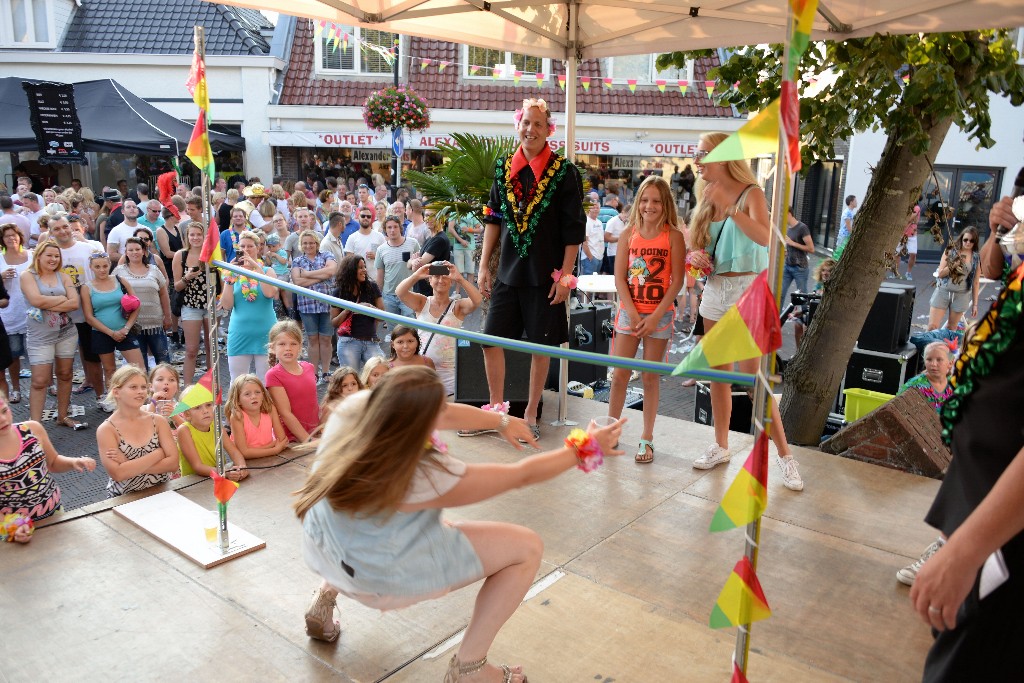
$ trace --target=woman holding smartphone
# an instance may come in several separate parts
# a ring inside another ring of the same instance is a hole
[[[211,358],[209,331],[207,319],[207,284],[204,265],[199,260],[206,231],[201,223],[193,222],[188,224],[185,233],[185,248],[175,253],[172,262],[172,285],[180,304],[180,325],[184,332],[185,344],[185,355],[182,377],[183,384],[188,385],[193,383],[200,340],[204,340],[207,360]]]

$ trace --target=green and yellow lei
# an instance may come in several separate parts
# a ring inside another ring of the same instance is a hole
[[[522,184],[511,172],[513,155],[509,155],[503,160],[498,161],[495,177],[498,181],[504,216],[510,225],[509,232],[515,249],[521,258],[526,258],[531,246],[539,217],[552,201],[556,188],[564,178],[568,165],[563,157],[552,153],[545,169],[538,180],[524,198]],[[520,210],[521,203],[525,203],[525,208]]]

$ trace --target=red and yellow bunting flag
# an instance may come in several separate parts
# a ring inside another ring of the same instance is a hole
[[[690,371],[723,365],[751,358],[757,358],[781,347],[781,333],[778,309],[767,282],[767,271],[762,271],[747,290],[679,364],[672,374],[677,375]]]
[[[542,86],[546,78],[545,74],[541,73],[536,73],[535,76],[537,86],[540,87]]]
[[[737,132],[732,134],[721,143],[705,157],[704,163],[748,159],[763,154],[778,152],[778,142],[780,118],[780,99],[775,99],[768,106],[745,123]]]
[[[447,66],[448,66],[452,63],[451,62],[443,60],[442,60],[438,68],[438,72],[443,72]]]
[[[500,76],[502,71],[501,67],[496,66],[492,68],[492,79],[497,80]]]
[[[747,525],[760,517],[766,508],[767,504],[768,436],[763,430],[759,435],[749,456],[723,497],[719,507],[712,520],[710,527],[711,532],[725,531]]]
[[[730,683],[749,683],[748,680],[741,669],[740,669],[739,665],[734,662],[734,668],[732,677]]]
[[[220,505],[225,505],[239,488],[239,483],[234,481],[229,480],[221,476],[216,469],[212,469],[210,475],[214,482],[214,495]]]
[[[817,10],[818,0],[789,0],[790,7],[792,12],[793,28],[792,36],[789,46],[789,68],[786,73],[784,80],[794,80],[799,63],[810,42],[810,37],[813,27],[813,21]]]
[[[345,51],[349,50],[348,49],[349,39],[349,35],[346,31],[343,35],[342,44],[342,49]]]
[[[206,233],[200,255],[200,261],[204,263],[210,263],[214,260],[224,260],[223,253],[220,244],[220,237],[219,230],[215,222],[212,221]]]
[[[580,81],[584,91],[589,91],[590,83],[591,80],[590,77],[580,77]]]
[[[630,91],[635,93],[637,85],[637,79],[627,79],[627,84],[629,88]]]
[[[781,133],[783,137],[788,171],[793,174],[802,168],[800,149],[799,110],[799,98],[796,83],[790,80],[785,80],[782,84],[780,95],[780,104],[779,111],[781,127]]]
[[[191,66],[188,77],[186,81],[186,86],[196,105],[204,111],[209,112],[210,106],[204,61],[200,56],[198,52],[194,52]]]
[[[711,80],[706,80],[705,85],[706,91],[709,97],[713,93],[715,86],[715,81]]]
[[[522,77],[523,72],[519,70],[513,71],[513,79],[514,85],[518,85]]]
[[[681,94],[685,95],[689,84],[687,80],[678,80],[677,83]]]
[[[608,77],[602,79],[604,87],[608,89],[613,89],[613,79],[611,78],[606,78]]]
[[[477,65],[470,65],[469,68],[469,72],[471,76],[473,76],[478,75],[478,74],[481,69],[481,67]]]
[[[667,81],[665,80],[658,80],[657,79],[656,84],[660,92],[664,93],[666,91],[666,87]]]
[[[425,70],[430,64],[432,60],[428,58],[422,58],[420,62],[420,66],[421,72]]]
[[[211,179],[215,178],[215,170],[214,159],[210,143],[206,119],[207,114],[205,110],[200,110],[192,134],[189,144],[186,150],[186,156]]]
[[[710,627],[714,629],[750,624],[770,617],[771,611],[752,565],[747,557],[743,557],[736,564],[725,584],[712,611],[709,622]]]
[[[559,88],[563,90],[565,89],[566,81],[566,77],[564,74],[560,74],[557,76],[558,84]]]

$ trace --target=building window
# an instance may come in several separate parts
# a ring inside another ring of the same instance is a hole
[[[513,79],[515,70],[527,74],[543,73],[550,76],[550,60],[518,53],[463,45],[462,76],[468,78],[479,78],[494,79],[494,69],[499,68],[499,79]],[[471,67],[479,67],[475,74]]]
[[[52,0],[0,0],[0,47],[15,48],[56,48],[54,37],[55,31]]]
[[[337,41],[323,33],[315,42],[318,73],[330,75],[393,75],[393,67],[385,53],[393,47],[397,34],[358,27],[338,25],[338,29],[342,32]],[[348,45],[344,44],[344,34],[348,34]],[[400,73],[404,72],[400,64]]]
[[[654,85],[657,80],[666,80],[670,85],[679,80],[692,80],[693,68],[693,60],[688,61],[684,68],[671,67],[659,72],[655,63],[657,55],[653,54],[639,55],[621,56],[602,59],[602,70],[606,77],[612,78],[615,83],[626,84],[628,80],[635,79],[638,85]]]

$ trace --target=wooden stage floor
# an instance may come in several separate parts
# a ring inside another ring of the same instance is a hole
[[[311,456],[253,474],[230,503],[230,521],[266,541],[267,548],[205,571],[99,504],[66,515],[60,522],[39,529],[31,545],[0,547],[0,609],[9,633],[0,666],[0,681],[186,680],[191,681],[441,681],[454,637],[466,626],[476,587],[397,612],[381,613],[340,599],[341,639],[329,645],[307,639],[301,618],[318,580],[301,560],[299,523],[290,510],[291,494],[304,480]],[[711,438],[711,428],[660,416],[655,437],[658,448],[654,465],[639,466],[622,457],[589,476],[575,470],[553,481],[474,506],[450,511],[450,517],[512,521],[538,530],[547,546],[535,590],[498,636],[491,661],[521,663],[532,682],[729,681],[735,631],[711,631],[706,624],[716,597],[743,548],[742,530],[710,535],[707,529],[717,504],[748,452],[752,437],[733,434],[733,462],[706,473],[690,466]],[[931,635],[910,609],[906,588],[895,582],[895,570],[917,557],[935,535],[921,520],[937,488],[936,481],[805,450],[796,451],[807,489],[799,494],[784,489],[772,465],[758,573],[774,616],[753,626],[750,681],[918,681]],[[518,452],[494,436],[462,439],[450,434],[452,453],[467,460],[514,460]],[[184,497],[213,508],[211,484],[179,482]],[[570,398],[570,419],[585,421],[601,407],[594,401]],[[633,413],[622,443],[630,446],[638,439],[640,415]],[[558,445],[566,429],[545,427],[544,446]]]

